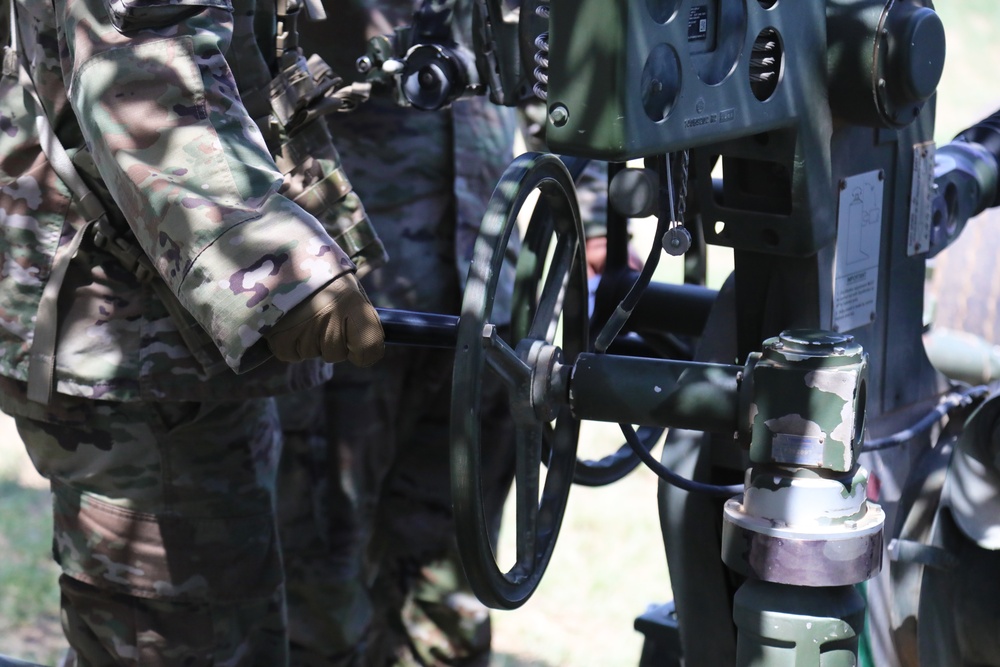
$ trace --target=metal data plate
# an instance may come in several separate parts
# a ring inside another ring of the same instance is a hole
[[[935,143],[931,141],[917,144],[913,146],[913,165],[910,201],[910,213],[907,249],[907,256],[928,253],[930,242],[935,182],[934,178],[935,162]]]
[[[838,211],[838,228],[833,305],[833,329],[840,332],[848,331],[874,322],[876,311],[883,208],[884,174],[880,169],[845,178],[841,183]]]

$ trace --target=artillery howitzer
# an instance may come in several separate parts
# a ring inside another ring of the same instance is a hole
[[[455,347],[456,361],[452,416],[452,486],[460,549],[471,585],[486,605],[507,609],[522,605],[538,585],[553,550],[571,483],[609,484],[643,460],[665,479],[659,507],[680,625],[661,624],[680,636],[686,665],[856,665],[866,609],[856,585],[869,581],[869,599],[887,599],[868,616],[873,637],[925,666],[997,660],[995,632],[984,631],[983,619],[997,618],[993,583],[981,587],[957,622],[933,603],[993,566],[991,505],[997,474],[991,447],[997,406],[987,388],[952,385],[929,363],[922,344],[925,263],[957,237],[968,218],[999,202],[1000,121],[988,119],[944,147],[934,146],[934,95],[944,62],[944,30],[929,0],[527,0],[514,17],[496,0],[478,0],[474,56],[436,28],[373,41],[362,67],[397,87],[399,102],[433,109],[474,93],[510,106],[537,97],[546,105],[546,142],[555,155],[529,154],[516,158],[494,192],[476,249],[460,318],[382,310],[388,341]],[[484,373],[497,373],[508,387],[517,434],[517,563],[506,573],[497,566],[484,515],[479,474],[478,392]],[[572,176],[582,158],[609,162],[608,264],[589,318],[581,229]],[[661,247],[653,248],[642,273],[627,270],[627,219],[655,215],[664,251],[689,253],[685,285],[650,282]],[[627,446],[598,465],[575,460],[580,419],[621,423]],[[705,244],[731,246],[736,269],[721,291],[703,287]],[[863,452],[893,474],[903,491],[872,503]],[[631,424],[670,429],[661,464],[653,459]],[[539,199],[518,251],[515,239],[518,213],[534,191]],[[512,303],[511,334],[504,339],[491,319],[495,302]],[[679,656],[651,648],[643,662],[678,665]],[[515,271],[513,294],[500,293],[500,274]],[[428,2],[430,15],[451,9]]]

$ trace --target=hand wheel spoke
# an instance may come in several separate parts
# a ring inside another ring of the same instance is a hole
[[[567,280],[574,260],[576,249],[572,243],[560,243],[555,248],[532,324],[528,333],[528,337],[541,340],[552,341],[555,334],[555,328],[562,308]]]
[[[486,361],[490,368],[499,375],[509,389],[523,388],[530,381],[531,369],[497,333],[495,325],[491,324],[484,325],[482,341],[486,355]]]
[[[542,431],[542,427],[539,423],[517,425],[516,484],[516,553],[518,567],[529,571],[535,566],[538,540],[538,522]]]

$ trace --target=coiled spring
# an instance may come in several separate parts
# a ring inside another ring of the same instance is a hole
[[[540,100],[547,100],[548,92],[549,43],[549,31],[538,34],[534,42],[536,49],[534,59],[536,66],[533,72],[536,81],[531,89]],[[550,13],[550,8],[547,0],[541,0],[540,4],[535,7],[535,14],[548,21]]]

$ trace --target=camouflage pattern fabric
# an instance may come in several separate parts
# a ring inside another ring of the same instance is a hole
[[[274,483],[282,441],[273,399],[202,403],[193,402],[125,403],[58,396],[47,407],[24,399],[23,384],[0,378],[0,407],[13,416],[37,471],[51,480],[54,503],[53,555],[65,573],[61,578],[64,629],[81,665],[283,665],[287,657],[282,571],[273,510]]]
[[[373,614],[362,665],[488,665],[490,636],[488,612],[468,589],[455,548],[449,477],[449,416],[453,354],[449,351],[411,348],[388,348],[384,362],[370,369],[345,368],[327,385],[326,404],[331,423],[332,443],[345,455],[361,530],[359,557],[370,594]],[[483,387],[483,453],[487,511],[497,532],[503,503],[513,475],[513,427],[504,391],[495,377]]]
[[[62,567],[64,630],[82,665],[284,665],[287,661],[283,580],[274,516],[274,481],[281,435],[271,394],[314,386],[330,377],[331,367],[315,361],[287,366],[271,360],[263,335],[285,314],[331,280],[356,268],[317,219],[283,194],[288,185],[259,129],[261,118],[243,104],[267,88],[272,76],[263,54],[274,54],[274,23],[274,0],[16,0],[18,50],[5,58],[0,87],[0,409],[14,415],[37,469],[52,481],[55,510],[54,555]],[[54,397],[47,406],[26,400],[25,384],[41,299],[58,259],[87,220],[83,208],[50,164],[35,118],[44,114],[79,174],[119,230],[188,313],[220,362],[209,369],[196,359],[151,283],[132,274],[88,236],[73,259],[60,290]]]
[[[371,605],[361,573],[360,550],[360,526],[348,488],[341,484],[341,462],[338,449],[328,446],[326,413],[322,390],[308,390],[278,397],[277,401],[284,439],[284,447],[279,466],[277,502],[277,516],[287,582],[286,586],[292,665],[307,667],[343,667],[360,664],[371,621]]]
[[[403,625],[410,638],[412,653],[404,655],[400,661],[404,664],[422,665],[442,663],[486,667],[490,664],[491,625],[489,612],[468,588],[459,554],[453,550],[443,558],[431,562],[421,567],[411,593],[404,602],[401,615]],[[420,656],[408,660],[411,655]]]
[[[330,446],[324,465],[293,453],[316,449],[291,443],[309,432],[287,400],[281,405],[288,446],[281,465],[279,517],[282,533],[310,534],[317,519],[309,516],[310,507],[320,506],[327,516],[321,524],[329,559],[338,564],[296,568],[293,564],[320,561],[323,549],[310,549],[310,538],[282,542],[288,577],[292,663],[298,665],[487,665],[489,660],[489,615],[468,589],[455,549],[450,500],[448,425],[453,354],[448,351],[389,347],[382,362],[367,370],[341,366],[322,397]],[[471,252],[490,193],[511,158],[515,121],[512,110],[492,106],[484,99],[463,100],[438,113],[397,108],[383,92],[351,115],[330,116],[329,124],[344,165],[381,236],[390,260],[362,280],[376,306],[457,314]],[[316,51],[342,76],[354,75],[353,62],[364,50],[365,15],[355,3],[325,3],[330,23],[301,25],[301,43],[306,52]],[[504,393],[496,386],[484,396],[484,411],[492,421],[482,429],[494,439],[483,447],[496,457],[487,464],[495,526],[513,473],[512,433]],[[378,7],[394,26],[409,23],[415,7],[411,2],[379,2]],[[346,576],[353,571],[364,595],[362,605]],[[326,470],[326,481],[307,471]],[[505,314],[502,306],[495,310],[502,324]],[[322,538],[312,538],[312,545],[325,544]]]
[[[326,283],[355,267],[317,220],[279,192],[284,182],[238,92],[240,83],[257,84],[261,75],[245,55],[246,43],[229,52],[233,32],[247,32],[254,19],[254,0],[237,0],[235,12],[219,1],[177,3],[171,0],[143,3],[160,22],[157,28],[121,34],[111,24],[103,0],[17,1],[21,60],[33,79],[43,106],[40,110],[24,93],[16,71],[6,73],[0,85],[0,112],[5,130],[0,135],[0,209],[5,212],[0,249],[0,375],[26,380],[34,318],[54,255],[84,222],[79,206],[56,177],[40,146],[33,118],[44,112],[85,180],[100,198],[119,228],[129,230],[158,273],[218,349],[218,353],[233,370],[245,371],[264,363],[270,355],[261,335],[284,314]],[[58,392],[111,400],[185,397],[208,399],[222,392],[274,393],[287,386],[289,367],[275,364],[248,382],[224,371],[208,378],[177,335],[176,326],[144,285],[98,249],[91,249],[89,276],[80,276],[77,297],[61,316],[56,362]],[[321,378],[315,364],[303,371],[302,387]]]

